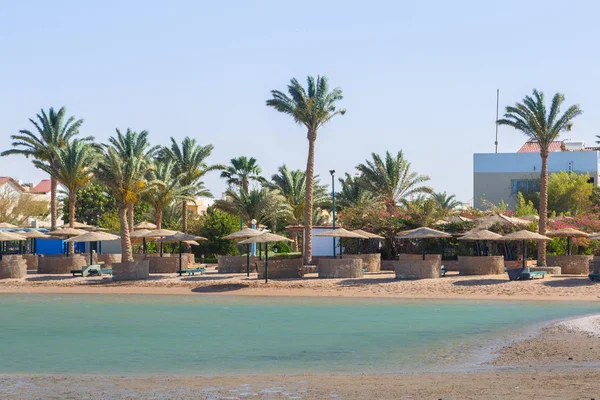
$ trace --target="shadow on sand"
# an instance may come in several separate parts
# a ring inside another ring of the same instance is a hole
[[[44,275],[40,276],[30,277],[25,278],[26,281],[35,282],[53,281],[57,281],[70,280],[76,278],[71,275],[65,276],[67,275],[61,275],[53,276]]]
[[[564,287],[581,287],[592,286],[596,284],[588,278],[583,276],[580,278],[576,277],[564,278],[557,277],[554,279],[543,282],[544,285],[551,287],[561,288]]]
[[[181,277],[181,281],[191,282],[204,281],[217,281],[231,279],[231,277],[227,276],[217,276],[198,275],[198,276]]]
[[[452,283],[453,285],[462,286],[489,286],[506,283],[510,281],[507,279],[477,279],[475,280],[462,280],[456,281]]]
[[[245,289],[250,286],[246,284],[242,284],[237,283],[233,284],[219,284],[199,287],[192,289],[192,292],[197,293],[217,293],[235,291]]]
[[[362,286],[372,284],[390,283],[399,281],[398,279],[392,278],[370,279],[363,279],[357,278],[355,279],[347,279],[343,280],[338,283],[341,286]]]

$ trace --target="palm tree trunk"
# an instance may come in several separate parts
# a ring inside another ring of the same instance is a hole
[[[316,131],[309,130],[307,136],[309,143],[309,147],[306,172],[305,206],[304,223],[304,244],[303,248],[305,265],[309,265],[312,261],[312,225],[313,203],[314,173],[314,157],[316,137]]]
[[[247,193],[248,193],[249,189],[249,183],[247,178],[243,178],[242,181],[242,187],[244,192]]]
[[[155,229],[159,230],[162,229],[162,210],[157,209],[155,213],[155,225],[158,227]]]
[[[182,232],[185,233],[187,232],[187,202],[188,201],[184,200],[182,202]]]
[[[51,220],[51,229],[52,231],[56,230],[57,225],[57,203],[56,199],[57,189],[57,181],[55,178],[51,177],[51,191],[50,196],[51,196],[50,200]]]
[[[545,235],[546,231],[548,211],[548,171],[547,167],[548,151],[542,151],[540,154],[542,159],[542,163],[540,179],[540,193],[539,216],[539,228],[538,230],[541,235]],[[538,266],[546,266],[546,242],[541,240],[538,244]]]
[[[120,231],[121,235],[121,244],[122,258],[122,262],[134,262],[132,248],[130,237],[130,233],[128,223],[128,218],[127,213],[128,209],[128,205],[124,203],[120,204],[119,213],[121,227]]]
[[[74,229],[75,217],[76,197],[76,193],[73,191],[69,191],[68,197],[69,205],[69,227]],[[70,255],[74,255],[74,242],[69,242],[68,247],[69,245],[69,247],[68,251]],[[90,250],[91,252],[91,247]]]
[[[127,209],[128,215],[127,214],[128,219],[128,224],[129,232],[133,232],[134,230],[134,204],[132,203],[128,205],[128,211]]]

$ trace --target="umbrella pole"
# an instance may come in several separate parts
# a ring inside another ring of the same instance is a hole
[[[142,250],[143,254],[147,254],[147,247],[146,238],[143,238],[143,243]]]
[[[357,238],[356,242],[357,244],[357,254],[361,255],[360,254],[360,239]]]
[[[180,240],[179,245],[179,271],[181,277],[182,265],[182,243]]]
[[[266,241],[265,245],[266,249],[265,256],[265,283],[268,283],[268,244]]]
[[[92,265],[93,263],[92,251],[91,242],[90,243],[90,247],[89,251],[90,249],[89,265]]]
[[[259,243],[259,260],[262,260],[262,243]]]
[[[250,244],[247,244],[246,248],[247,252],[247,277],[249,277],[250,271]]]
[[[340,259],[344,258],[343,257],[343,252],[342,239],[341,237],[339,241],[340,249]]]
[[[160,257],[163,257],[163,245],[161,240],[159,247]]]
[[[425,260],[425,243],[424,239],[421,239],[422,253],[422,259]]]
[[[567,237],[567,252],[566,252],[569,257],[571,254],[571,238],[569,237]]]
[[[0,241],[0,262],[2,259],[3,248],[4,242],[2,241]]]
[[[522,243],[522,267],[525,268],[526,262],[526,249],[525,240],[523,240]]]

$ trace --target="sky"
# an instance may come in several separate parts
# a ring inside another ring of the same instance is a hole
[[[16,1],[0,0],[0,150],[10,149],[10,135],[33,127],[28,120],[42,109],[67,107],[68,114],[85,120],[80,133],[105,143],[116,129],[148,130],[153,144],[167,145],[172,137],[179,141],[187,136],[215,147],[209,163],[228,163],[232,157],[255,156],[267,177],[271,176],[282,163],[293,169],[305,169],[308,145],[305,128],[265,105],[272,89],[284,90],[292,77],[304,83],[308,75],[327,75],[331,86],[343,89],[346,115],[336,117],[319,131],[316,146],[315,170],[326,184],[331,180],[328,170],[356,174],[355,166],[376,153],[403,151],[413,170],[430,176],[433,190],[454,193],[460,201],[471,201],[473,189],[473,153],[494,152],[496,89],[500,89],[500,107],[515,103],[536,88],[550,97],[557,92],[565,93],[567,104],[580,104],[584,112],[565,137],[592,144],[600,133],[600,53],[598,49],[600,4],[590,1],[380,1],[195,1],[191,0],[153,1]],[[46,176],[22,156],[0,157],[0,176],[11,176],[25,182],[36,182]],[[499,127],[499,152],[516,152],[525,137],[508,127]],[[205,184],[218,197],[227,187],[217,171],[207,174]]]

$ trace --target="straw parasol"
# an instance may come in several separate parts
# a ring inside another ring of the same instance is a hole
[[[0,224],[0,228],[17,228],[17,226],[9,223],[3,222],[1,223]]]
[[[161,230],[152,230],[150,231],[146,234],[141,237],[145,238],[161,238],[171,236],[179,232],[175,231],[163,229],[159,229]],[[159,247],[160,257],[161,255],[162,258],[163,254],[162,242]]]
[[[317,236],[323,237],[342,238],[368,239],[368,236],[353,232],[347,230],[343,228],[337,228],[337,229],[324,232],[314,235]],[[343,248],[340,241],[340,259],[343,255]],[[335,251],[335,247],[334,249],[333,257],[336,257]]]
[[[89,230],[96,229],[96,227],[83,223],[76,221],[75,221],[73,225],[73,228],[76,229]],[[64,224],[56,228],[62,229],[71,227],[69,223],[65,224]]]
[[[197,245],[196,240],[209,240],[203,237],[191,235],[184,233],[180,232],[176,232],[176,233],[170,236],[164,237],[158,240],[159,243],[166,242],[179,242],[179,271],[181,274],[182,268],[182,242],[185,242],[189,244],[193,242]]]
[[[480,251],[479,242],[482,241],[495,241],[501,239],[502,235],[486,230],[471,230],[457,240],[466,241],[475,241],[478,251],[478,255],[480,255]]]
[[[133,226],[134,231],[141,230],[156,230],[157,226],[157,225],[147,221],[143,221]]]
[[[546,232],[546,236],[553,238],[556,237],[567,237],[567,243],[566,254],[571,256],[571,238],[587,238],[591,236],[587,233],[573,228],[565,228]]]
[[[294,241],[288,238],[278,235],[271,233],[261,233],[263,234],[253,236],[246,239],[240,242],[240,244],[265,243],[266,247],[265,256],[265,283],[269,282],[268,281],[268,243],[272,242],[276,242],[285,241],[292,242]]]
[[[376,239],[381,240],[385,238],[383,237],[370,232],[365,231],[361,229],[351,231],[353,232],[367,237],[367,239]],[[360,254],[360,239],[357,238],[357,254]]]
[[[451,238],[453,235],[433,229],[425,227],[418,228],[402,232],[395,238],[404,239],[420,239],[443,238]],[[422,255],[424,261],[425,259],[425,251],[424,240],[421,240],[422,248]]]
[[[246,228],[223,237],[222,239],[231,240],[246,239],[255,236],[263,234],[264,232],[254,229],[249,228]],[[247,250],[247,278],[250,274],[250,244],[246,244]]]
[[[22,241],[26,240],[26,238],[20,235],[10,232],[0,231],[0,261],[2,258],[2,242],[11,241]]]
[[[147,229],[146,229],[141,229],[137,230],[133,231],[135,232],[130,232],[130,238],[133,239],[142,239],[142,253],[145,254],[147,253],[147,246],[146,242],[147,238],[144,236],[151,231]]]
[[[54,231],[49,232],[46,234],[50,236],[65,237],[69,237],[78,236],[83,234],[87,232],[86,231],[73,228],[62,228]]]
[[[36,252],[36,248],[35,239],[48,238],[52,237],[50,236],[49,236],[39,231],[35,230],[31,230],[26,232],[21,235],[22,236],[28,239],[31,239],[31,250],[34,255]]]
[[[501,214],[494,214],[474,219],[476,229],[488,229],[492,226],[496,224],[503,226],[511,227],[518,226],[525,226],[530,225],[531,221],[513,217],[511,217]]]
[[[552,239],[549,237],[525,230],[520,231],[511,233],[504,236],[498,240],[513,241],[522,241],[523,262],[522,267],[525,268],[526,250],[525,241],[548,241]]]
[[[72,242],[94,242],[109,241],[116,240],[120,238],[119,236],[104,232],[88,232],[68,239],[65,241],[69,243]],[[90,250],[90,264],[93,263],[91,247]]]

